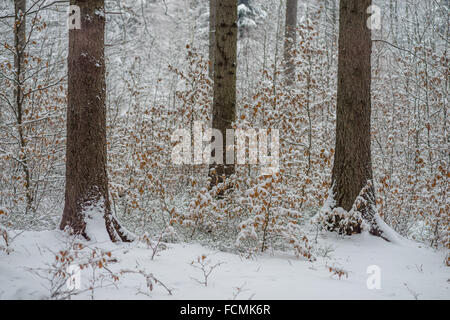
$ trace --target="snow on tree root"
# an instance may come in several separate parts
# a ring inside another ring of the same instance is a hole
[[[104,214],[105,208],[104,200],[102,199],[95,204],[91,205],[84,210],[84,221],[86,225],[85,232],[86,237],[90,240],[99,243],[97,242],[121,241],[130,242],[137,237],[121,226],[117,219],[110,213]]]
[[[368,181],[366,186],[361,190],[360,195],[356,198],[351,210],[347,211],[340,207],[336,207],[336,202],[334,198],[333,187],[328,191],[328,197],[319,213],[312,218],[312,223],[320,226],[329,231],[336,231],[341,234],[345,234],[350,235],[366,231],[375,236],[380,237],[389,242],[397,244],[404,243],[405,239],[398,234],[383,221],[377,212],[374,197],[370,190],[373,186],[371,181]]]

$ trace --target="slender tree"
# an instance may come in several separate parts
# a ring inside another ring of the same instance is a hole
[[[21,108],[23,94],[22,89],[22,76],[25,68],[24,63],[24,57],[26,45],[26,0],[14,0],[15,13],[14,34],[14,40],[15,50],[14,54],[15,80],[15,90],[14,95],[15,97],[16,107]]]
[[[286,65],[285,70],[286,82],[289,87],[294,83],[295,79],[295,69],[293,49],[295,48],[296,38],[297,40],[296,34],[297,16],[298,0],[287,0],[286,5],[285,28],[285,33],[284,56],[284,61]]]
[[[226,129],[231,129],[232,124],[235,119],[236,109],[236,76],[237,54],[237,0],[222,0],[216,2],[215,41],[214,68],[214,89],[213,108],[212,127],[219,130],[222,134],[223,138],[223,162],[212,164],[210,170],[211,186],[214,186],[224,181],[224,177],[227,177],[233,174],[235,170],[234,163],[226,163]]]
[[[15,13],[14,34],[14,63],[15,75],[14,96],[15,112],[19,137],[19,143],[23,157],[21,160],[21,165],[23,169],[25,178],[26,198],[26,212],[32,211],[33,197],[31,186],[31,175],[28,160],[26,156],[26,146],[25,132],[23,120],[24,114],[24,103],[23,84],[25,69],[25,51],[27,43],[26,36],[26,0],[14,0]]]
[[[69,29],[68,78],[67,140],[66,159],[66,176],[65,205],[60,228],[70,227],[74,233],[80,234],[89,239],[85,228],[91,219],[86,215],[92,207],[91,214],[103,214],[107,231],[112,241],[127,240],[116,220],[112,217],[108,192],[108,185],[106,168],[107,158],[106,139],[105,74],[104,41],[105,21],[103,0],[91,0],[87,1],[71,0],[70,5],[77,5],[80,9],[81,29]]]
[[[371,4],[372,0],[340,0],[338,76],[337,109],[336,132],[336,149],[332,174],[333,191],[336,207],[340,207],[347,211],[351,210],[355,204],[361,215],[371,226],[370,232],[375,235],[381,236],[382,232],[376,222],[375,200],[374,189],[372,184],[371,145],[371,51],[372,47],[371,32],[367,25],[368,14],[367,9]],[[357,224],[341,231],[349,234],[361,232],[361,225]],[[339,218],[334,222],[339,223]]]
[[[216,9],[216,1],[218,0],[210,0],[210,6],[209,27],[209,63],[210,61],[209,70],[209,75],[211,79],[213,78],[214,70],[214,59],[215,37],[215,31]]]

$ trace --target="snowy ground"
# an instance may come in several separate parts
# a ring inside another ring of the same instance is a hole
[[[344,239],[332,234],[327,234],[319,242],[322,247],[332,249],[325,257],[320,257],[313,263],[297,259],[286,253],[264,254],[250,260],[235,254],[213,251],[195,244],[170,244],[151,261],[152,250],[142,243],[121,244],[117,245],[106,241],[88,246],[101,248],[106,252],[111,252],[111,259],[118,260],[108,264],[107,268],[97,268],[95,288],[70,297],[74,299],[122,299],[313,299],[450,299],[450,268],[444,266],[445,251],[437,252],[413,242],[404,240],[400,243],[392,244],[366,234]],[[46,268],[55,261],[55,253],[66,246],[68,237],[60,231],[33,232],[27,231],[17,236],[12,243],[13,252],[8,255],[0,251],[0,299],[49,299],[50,282],[36,275],[37,270]],[[131,273],[120,274],[118,282],[110,280],[110,271],[116,274],[125,269],[130,270],[141,270],[159,279],[172,291],[172,296],[160,285],[154,284],[153,290],[149,292],[144,275]],[[206,287],[198,282],[203,280],[202,271],[192,266],[191,262],[204,255],[205,261],[211,261],[211,265],[223,262],[212,271]],[[380,269],[381,289],[369,290],[367,286],[367,267],[376,264]],[[91,286],[92,268],[82,269],[80,280],[82,290]],[[348,272],[348,279],[345,275],[340,279],[329,271],[329,266]],[[78,254],[88,253],[90,249],[84,248]],[[101,274],[104,278],[100,284]]]

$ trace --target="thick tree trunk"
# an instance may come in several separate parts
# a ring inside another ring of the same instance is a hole
[[[209,28],[209,63],[210,61],[209,68],[209,76],[212,80],[213,79],[214,73],[214,60],[215,38],[215,32],[216,10],[216,1],[218,0],[210,0],[210,7]]]
[[[368,18],[367,9],[371,4],[371,0],[340,0],[338,76],[337,111],[336,140],[336,150],[332,175],[334,198],[337,206],[349,212],[355,204],[362,216],[371,226],[371,234],[382,235],[375,219],[375,200],[374,189],[372,185],[371,145],[371,33],[366,23]],[[354,226],[350,233],[361,233],[361,225]],[[357,203],[354,201],[361,195]]]
[[[219,130],[222,134],[223,138],[223,163],[215,163],[210,166],[211,187],[223,182],[225,177],[228,177],[234,173],[235,169],[234,163],[226,164],[226,129],[231,129],[232,124],[235,119],[236,107],[236,76],[237,54],[237,0],[222,0],[216,2],[215,41],[214,76],[214,93],[213,110],[212,127]]]
[[[295,61],[293,51],[294,47],[295,48],[297,36],[296,37],[297,29],[296,31],[297,21],[297,16],[298,0],[287,0],[286,7],[285,30],[284,60],[285,64],[286,64],[285,69],[286,85],[291,86],[295,81]]]
[[[80,234],[89,239],[85,227],[92,217],[88,217],[86,213],[103,215],[107,231],[112,241],[127,240],[116,220],[112,217],[108,192],[108,185],[106,167],[107,160],[106,137],[105,76],[104,43],[105,20],[103,0],[71,0],[69,4],[79,6],[81,15],[81,29],[73,29],[69,31],[68,78],[67,142],[66,157],[66,182],[64,214],[59,228],[63,229],[69,226],[74,234]]]

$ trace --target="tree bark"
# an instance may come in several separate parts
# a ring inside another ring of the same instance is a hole
[[[333,190],[336,207],[340,207],[347,211],[351,210],[358,196],[367,201],[358,201],[357,206],[362,216],[371,226],[370,232],[375,235],[381,235],[381,231],[375,220],[375,200],[374,189],[371,182],[373,177],[371,162],[371,50],[372,46],[371,37],[371,32],[366,23],[368,18],[367,9],[371,4],[372,0],[340,0],[338,76],[336,135],[336,149],[332,174]],[[353,226],[351,233],[361,233],[361,225]]]
[[[107,231],[112,241],[127,240],[118,223],[112,216],[109,199],[107,174],[106,170],[107,158],[106,129],[106,115],[105,98],[106,94],[105,75],[104,42],[105,21],[103,0],[71,0],[69,4],[79,6],[81,15],[81,29],[69,29],[68,78],[67,140],[66,159],[66,174],[65,205],[60,228],[70,227],[73,233],[80,234],[89,240],[89,236],[86,232],[86,224],[90,222],[85,213],[91,208],[96,208],[94,214],[103,214]]]
[[[295,56],[293,53],[295,46],[297,38],[296,34],[297,32],[296,28],[297,24],[297,16],[298,0],[287,0],[286,5],[285,31],[284,59],[285,65],[286,63],[285,70],[286,84],[291,87],[295,80]]]
[[[26,207],[26,214],[33,208],[33,198],[31,182],[31,175],[28,161],[26,148],[27,146],[23,122],[24,107],[23,83],[25,68],[25,63],[24,63],[26,44],[26,0],[14,0],[15,13],[14,34],[14,62],[15,74],[14,99],[16,110],[16,117],[19,137],[19,141],[22,155],[21,160],[21,165],[23,169],[25,177]]]
[[[222,0],[216,2],[215,41],[214,68],[214,89],[213,108],[212,127],[219,130],[222,134],[223,138],[223,163],[215,163],[210,166],[211,187],[215,186],[223,182],[225,177],[231,176],[235,171],[234,163],[226,163],[226,129],[230,129],[235,119],[236,109],[236,76],[237,54],[237,0]]]
[[[215,38],[215,32],[216,10],[216,1],[218,0],[210,0],[210,6],[209,27],[209,76],[212,80],[213,79],[214,73],[214,60]]]

